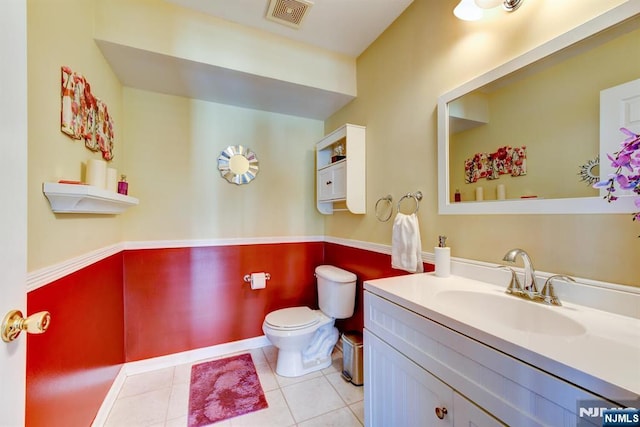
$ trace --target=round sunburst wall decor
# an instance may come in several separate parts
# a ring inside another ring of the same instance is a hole
[[[237,185],[248,184],[255,178],[259,170],[259,163],[256,154],[248,148],[240,145],[230,146],[223,150],[218,158],[218,169],[222,177],[229,182]]]
[[[578,173],[581,177],[581,181],[585,182],[587,185],[592,186],[599,181],[599,156],[596,156],[596,158],[588,161],[586,164],[580,166],[580,172]]]

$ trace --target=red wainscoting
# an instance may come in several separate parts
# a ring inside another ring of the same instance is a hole
[[[132,361],[245,339],[263,335],[261,326],[266,314],[275,309],[299,305],[317,306],[314,272],[315,266],[322,264],[324,243],[320,242],[271,244],[139,250],[124,251],[125,326],[126,361]],[[250,290],[250,284],[243,281],[243,277],[253,272],[268,272],[272,276],[264,290]]]
[[[124,317],[122,283],[122,253],[118,253],[30,292],[27,296],[27,310],[30,314],[45,310],[51,313],[51,323],[47,333],[18,338],[27,340],[26,407],[26,426],[44,426],[85,427],[90,425],[124,361]]]
[[[356,305],[354,314],[351,318],[342,320],[337,320],[336,325],[340,331],[363,331],[364,325],[363,298],[363,282],[367,280],[410,274],[402,270],[393,269],[391,266],[391,256],[389,255],[351,247],[330,243],[325,243],[325,250],[324,263],[336,266],[355,273],[358,277],[356,296]],[[424,263],[424,272],[434,271],[434,266],[430,264]]]
[[[341,331],[363,329],[362,284],[364,280],[407,274],[403,271],[392,269],[389,255],[323,242],[128,250],[100,261],[28,293],[28,313],[47,310],[52,314],[52,324],[46,334],[29,336],[27,344],[27,407],[26,420],[28,426],[46,426],[83,427],[91,424],[122,363],[262,336],[261,325],[266,314],[279,308],[303,305],[318,308],[314,271],[319,264],[332,264],[358,275],[356,310],[352,318],[335,322]],[[242,280],[246,274],[265,271],[272,275],[265,289],[253,290]],[[424,264],[427,271],[434,270],[430,264]]]

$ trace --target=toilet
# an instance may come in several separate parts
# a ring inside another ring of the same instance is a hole
[[[356,275],[345,270],[329,265],[319,265],[315,270],[317,284],[318,298],[320,310],[313,310],[308,307],[303,306],[280,309],[267,314],[262,327],[264,334],[278,350],[276,373],[281,376],[288,377],[296,377],[328,367],[332,364],[331,354],[339,336],[338,330],[334,326],[335,319],[344,319],[353,316],[355,305]]]

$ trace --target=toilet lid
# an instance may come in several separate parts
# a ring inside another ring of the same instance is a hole
[[[273,327],[283,329],[298,329],[313,325],[319,321],[317,313],[305,306],[301,307],[295,307],[276,310],[268,314],[265,319],[266,323]]]

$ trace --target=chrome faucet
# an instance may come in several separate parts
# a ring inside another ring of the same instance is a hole
[[[544,303],[552,305],[561,306],[562,304],[557,296],[553,287],[552,281],[555,279],[559,279],[571,282],[576,282],[573,278],[569,276],[559,274],[551,276],[546,280],[541,292],[541,296]]]
[[[510,283],[505,292],[512,295],[531,300],[535,302],[540,302],[551,305],[560,306],[562,305],[554,290],[552,283],[554,279],[558,279],[571,282],[575,282],[574,278],[564,275],[554,275],[548,278],[545,282],[542,291],[538,291],[536,283],[536,273],[530,258],[528,254],[522,249],[516,248],[511,250],[504,256],[503,261],[514,263],[518,255],[522,257],[524,264],[524,285],[520,284],[516,274],[512,268],[505,266],[498,266],[498,268],[505,269],[512,273]]]
[[[536,273],[530,258],[528,254],[524,250],[516,248],[507,252],[503,258],[503,260],[509,262],[514,263],[518,255],[522,257],[524,264],[524,282],[522,286],[522,290],[530,295],[538,293],[538,289],[536,283]]]
[[[507,270],[511,273],[511,278],[510,283],[504,293],[519,295],[523,293],[522,287],[515,271],[510,267],[501,265],[496,268]]]

